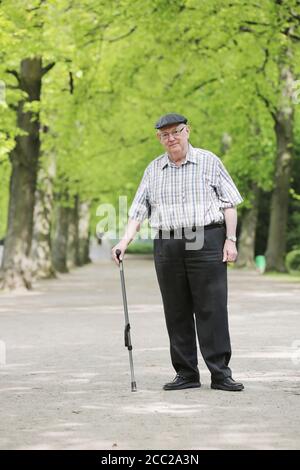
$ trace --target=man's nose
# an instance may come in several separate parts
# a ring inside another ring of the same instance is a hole
[[[170,134],[169,137],[169,141],[171,141],[175,140],[175,136],[172,134]]]

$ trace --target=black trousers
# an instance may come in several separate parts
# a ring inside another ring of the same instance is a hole
[[[182,239],[177,239],[179,232],[169,233],[170,239],[164,239],[166,232],[159,232],[154,240],[154,260],[157,277],[162,297],[167,328],[170,341],[170,351],[172,363],[176,372],[186,377],[195,376],[199,377],[196,340],[196,331],[201,353],[214,381],[231,376],[231,370],[228,366],[231,356],[231,347],[228,323],[227,300],[227,263],[222,261],[223,255],[223,248],[226,236],[226,230],[225,225],[214,225],[204,227],[203,247],[199,249],[187,249],[187,242],[191,243],[190,232],[187,237],[183,234]]]

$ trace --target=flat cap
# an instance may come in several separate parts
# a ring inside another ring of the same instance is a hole
[[[174,124],[178,124],[182,123],[186,124],[188,120],[187,119],[187,118],[182,115],[174,113],[170,113],[172,114],[167,114],[160,117],[160,119],[156,122],[155,127],[157,129],[163,128],[163,127]]]

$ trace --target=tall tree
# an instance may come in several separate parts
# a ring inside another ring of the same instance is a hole
[[[35,112],[26,108],[26,103],[39,102],[43,75],[49,70],[49,66],[43,67],[41,58],[37,58],[21,60],[20,69],[16,74],[20,89],[24,92],[24,98],[18,103],[17,118],[18,126],[24,133],[16,137],[16,145],[10,154],[12,169],[10,184],[10,195],[7,230],[2,263],[2,287],[10,289],[22,286],[31,287],[31,272],[29,258],[31,246],[33,225],[34,198],[36,187],[38,162],[40,147],[39,124],[39,111]]]
[[[55,270],[52,263],[51,252],[51,233],[53,213],[53,183],[55,178],[56,168],[55,154],[50,151],[48,155],[44,153],[38,174],[38,182],[35,196],[34,219],[34,223],[33,236],[31,248],[31,257],[33,264],[33,268],[34,276],[38,278],[48,278],[55,277]]]

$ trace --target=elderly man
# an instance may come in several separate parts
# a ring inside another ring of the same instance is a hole
[[[228,323],[227,302],[227,261],[234,262],[237,256],[236,239],[237,212],[236,207],[243,199],[220,159],[210,151],[192,147],[189,141],[190,129],[184,116],[177,114],[168,114],[161,117],[156,124],[157,137],[165,149],[165,153],[152,161],[147,167],[129,211],[129,220],[124,236],[112,250],[112,257],[118,265],[116,250],[121,249],[121,260],[128,245],[134,237],[142,222],[148,217],[152,228],[157,231],[154,241],[154,260],[157,277],[162,297],[167,328],[170,341],[170,351],[172,363],[176,373],[174,380],[164,385],[164,390],[175,390],[200,387],[197,353],[196,332],[198,337],[201,354],[211,374],[211,388],[228,391],[241,391],[245,387],[233,379],[231,370],[228,365],[231,357],[231,347]]]

